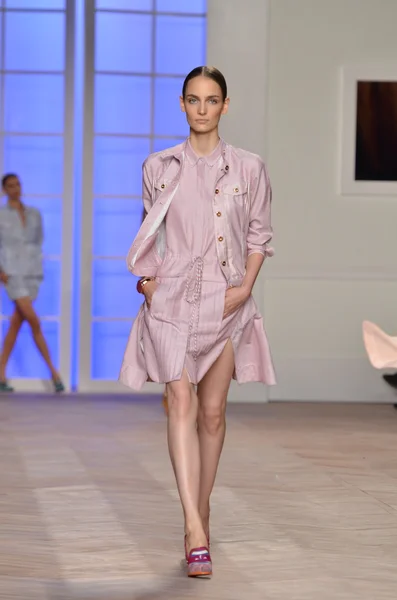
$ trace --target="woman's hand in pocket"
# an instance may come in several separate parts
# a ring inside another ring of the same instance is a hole
[[[146,303],[149,309],[151,307],[152,297],[158,286],[157,282],[154,280],[150,280],[152,281],[149,281],[144,285],[143,290],[145,298]]]
[[[231,287],[226,290],[225,299],[223,318],[225,319],[240,308],[248,299],[251,293],[249,289],[242,286],[236,287]]]

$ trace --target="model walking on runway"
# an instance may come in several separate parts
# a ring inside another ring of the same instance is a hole
[[[24,320],[29,324],[34,341],[50,372],[55,392],[63,392],[64,388],[60,376],[52,362],[49,350],[41,328],[40,320],[33,306],[43,279],[42,249],[43,239],[43,230],[41,214],[37,209],[24,204],[21,199],[21,186],[18,176],[14,174],[7,174],[2,179],[2,188],[7,197],[7,203],[0,210],[0,280],[5,286],[6,292],[14,304],[14,310],[10,319],[10,325],[5,337],[0,358],[0,392],[12,392],[13,388],[6,381],[6,369],[9,358],[14,347],[20,330]]]
[[[190,129],[190,137],[178,146],[150,155],[143,164],[143,200],[146,217],[130,249],[127,260],[130,271],[139,276],[138,289],[146,298],[132,327],[119,379],[129,387],[140,390],[146,380],[166,384],[168,400],[168,446],[184,514],[185,550],[189,576],[209,576],[213,573],[210,552],[210,500],[225,436],[225,415],[228,390],[233,377],[240,383],[257,381],[269,385],[276,383],[270,352],[261,317],[252,295],[252,290],[265,257],[274,254],[268,245],[272,237],[270,217],[271,189],[265,166],[259,156],[231,146],[219,138],[218,125],[229,106],[226,81],[216,68],[198,67],[186,76],[180,100],[181,110],[185,112]]]

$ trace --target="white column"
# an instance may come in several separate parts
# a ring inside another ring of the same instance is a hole
[[[78,384],[79,390],[85,392],[90,390],[91,380],[92,324],[92,296],[93,276],[92,272],[93,210],[94,132],[94,101],[95,25],[95,0],[86,0],[85,5],[85,44],[83,127],[83,164],[82,187],[81,234],[80,292],[80,311],[79,330],[80,334],[79,355]]]
[[[208,0],[207,51],[207,64],[219,68],[226,77],[231,102],[229,112],[222,122],[221,133],[227,142],[258,154],[266,161],[267,119],[268,61],[270,0]],[[247,384],[241,387],[233,383],[229,397],[231,401],[263,402],[267,400],[267,388],[260,384]],[[262,312],[265,305],[265,276],[266,268],[263,268],[253,292],[259,308]]]
[[[75,76],[74,53],[75,21],[75,0],[66,0],[66,50],[65,83],[64,150],[64,193],[62,207],[62,246],[61,269],[61,295],[59,337],[60,354],[59,359],[59,368],[63,381],[70,388],[71,362],[72,299],[73,279],[73,253],[74,249],[73,238],[74,172],[73,163],[74,131],[73,127],[74,119],[74,80]]]

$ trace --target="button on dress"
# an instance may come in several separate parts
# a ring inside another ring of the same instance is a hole
[[[221,213],[216,204],[216,189],[222,158],[222,140],[210,156],[198,157],[188,141],[179,187],[166,215],[166,251],[156,278],[158,286],[153,295],[150,308],[144,304],[143,327],[141,345],[149,378],[155,382],[164,383],[180,379],[185,368],[192,383],[198,384],[222,352],[229,338],[233,344],[235,359],[235,377],[241,383],[260,380],[267,383],[273,383],[274,376],[270,352],[261,317],[252,296],[236,311],[224,319],[223,315],[227,283],[219,263],[216,244],[227,244],[226,235],[215,235],[214,216],[220,217]],[[244,380],[238,377],[239,371],[244,373]]]

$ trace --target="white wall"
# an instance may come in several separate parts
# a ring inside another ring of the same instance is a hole
[[[232,106],[236,107],[231,125],[225,126],[225,136],[232,142],[261,153],[267,158],[274,190],[273,215],[276,255],[266,266],[262,307],[278,373],[279,386],[270,389],[270,399],[312,400],[393,401],[394,397],[368,363],[362,346],[361,325],[363,319],[374,320],[390,332],[397,330],[397,197],[341,197],[338,193],[338,131],[340,119],[340,67],[345,64],[389,62],[397,58],[397,2],[393,0],[271,0],[269,27],[266,20],[267,2],[228,0],[227,11],[223,0],[209,0],[209,61],[224,70],[231,84]],[[243,400],[246,394],[241,387],[238,393]]]
[[[270,397],[279,399],[348,400],[389,401],[394,397],[369,365],[364,353],[361,335],[362,319],[374,320],[389,331],[397,330],[397,197],[342,197],[338,195],[338,132],[340,117],[340,67],[345,64],[389,62],[397,57],[397,2],[390,0],[277,0],[271,4],[268,135],[269,163],[275,192],[274,223],[277,234],[277,256],[270,268],[271,278],[266,288],[266,306],[270,335],[278,368],[280,384]]]
[[[207,64],[215,66],[223,72],[227,80],[231,102],[228,114],[222,121],[221,134],[230,143],[257,153],[264,157],[266,156],[267,135],[267,97],[268,33],[269,1],[248,0],[246,3],[241,0],[208,0],[207,60]],[[247,384],[239,387],[233,381],[228,400],[237,401],[263,402],[267,400],[268,392],[267,388],[260,384]],[[261,307],[264,303],[264,269],[258,281],[255,292],[255,299]]]

